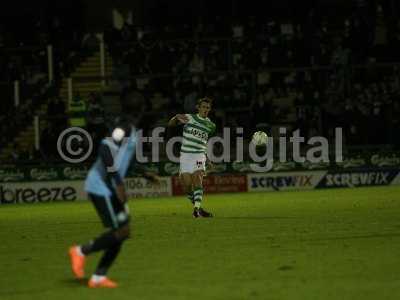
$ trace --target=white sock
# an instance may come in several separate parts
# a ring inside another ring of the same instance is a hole
[[[100,281],[106,277],[107,276],[102,275],[98,275],[94,274],[91,276],[91,280],[92,280],[96,283],[100,282]]]
[[[81,246],[78,246],[76,247],[78,255],[83,256],[85,256],[82,251]]]

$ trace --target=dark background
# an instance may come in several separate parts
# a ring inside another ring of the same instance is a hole
[[[81,97],[92,108],[88,112],[92,119],[108,121],[115,117],[109,108],[112,103],[119,105],[124,113],[130,114],[137,103],[143,103],[147,122],[143,127],[149,131],[153,126],[165,124],[174,113],[193,110],[193,100],[206,95],[216,98],[212,116],[221,132],[223,127],[244,127],[246,141],[258,128],[274,135],[274,127],[286,126],[289,136],[292,130],[300,129],[306,137],[320,135],[332,138],[333,127],[343,127],[345,134],[346,151],[358,156],[361,150],[376,151],[383,149],[396,150],[400,143],[398,133],[400,129],[400,45],[399,0],[351,0],[210,1],[168,1],[164,0],[132,1],[97,1],[93,0],[51,1],[15,1],[4,3],[0,13],[0,65],[3,71],[0,75],[1,110],[0,119],[1,126],[0,145],[8,152],[32,152],[33,143],[14,138],[32,129],[33,115],[41,114],[41,142],[46,148],[53,144],[58,134],[68,123],[68,103],[65,92],[65,80],[74,75],[81,66],[98,57],[100,41],[98,35],[104,34],[109,69],[106,78],[99,78],[99,72],[73,81],[80,84],[97,84],[102,80],[107,81],[108,89],[93,88],[90,94],[80,95],[74,89],[74,97]],[[47,85],[47,45],[53,45],[55,81]],[[125,22],[122,28],[113,28],[112,9],[126,17],[131,10],[133,15],[132,23]],[[13,104],[13,86],[16,79],[20,81],[21,104],[17,109]],[[89,128],[99,136],[107,132],[108,125],[91,124]],[[285,23],[292,29],[292,34],[284,33],[282,27]],[[289,106],[279,105],[289,99],[293,100]],[[236,37],[235,29],[242,32]]]

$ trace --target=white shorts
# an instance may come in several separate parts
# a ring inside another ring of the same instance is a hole
[[[185,173],[193,173],[200,170],[205,171],[206,157],[207,156],[203,153],[185,153],[181,152],[180,155],[180,174]]]

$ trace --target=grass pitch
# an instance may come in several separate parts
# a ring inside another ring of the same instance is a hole
[[[383,187],[299,192],[289,192],[206,195],[205,206],[216,215],[214,219],[192,219],[189,202],[183,198],[147,199],[130,201],[131,211],[134,217],[132,224],[133,236],[125,245],[109,275],[121,285],[116,290],[92,290],[72,278],[67,253],[68,246],[75,242],[85,242],[103,231],[93,208],[88,202],[0,206],[0,299],[108,299],[308,299],[400,299],[400,187]],[[92,272],[100,255],[88,257],[87,273]]]

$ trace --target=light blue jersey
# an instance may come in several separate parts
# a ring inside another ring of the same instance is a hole
[[[104,157],[102,157],[102,151],[99,151],[99,154],[95,162],[90,169],[86,178],[84,188],[86,192],[100,196],[109,197],[115,192],[116,183],[109,175],[110,173],[106,166]],[[131,135],[128,139],[124,139],[121,145],[115,144],[111,138],[107,138],[102,140],[100,148],[104,147],[108,147],[113,155],[113,163],[115,170],[122,180],[125,177],[132,159],[134,155],[136,146],[136,132],[132,129]]]

